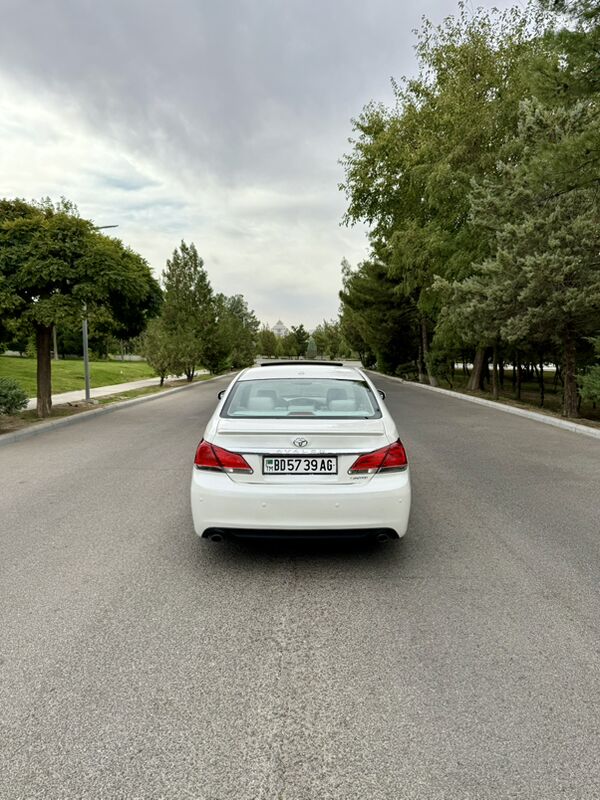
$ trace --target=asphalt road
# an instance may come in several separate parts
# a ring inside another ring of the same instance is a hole
[[[223,380],[0,447],[0,799],[171,800],[442,800],[600,798],[600,443],[596,440],[380,378],[411,459],[414,495],[408,539],[384,546],[332,545],[219,545],[197,540],[192,532],[187,489],[194,450]]]

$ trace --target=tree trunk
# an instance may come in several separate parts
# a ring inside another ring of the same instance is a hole
[[[37,413],[38,417],[44,418],[50,415],[52,409],[51,368],[51,354],[52,326],[48,326],[36,325],[37,375]]]
[[[511,382],[513,393],[517,392],[516,391],[516,371],[517,363],[519,356],[517,349],[513,357],[512,369]]]
[[[501,389],[504,390],[504,384],[505,376],[504,371],[505,367],[504,360],[503,356],[500,356],[498,361],[499,377],[499,384]]]
[[[161,374],[160,377],[160,384],[159,384],[162,388],[163,384],[164,386],[165,374]]]
[[[564,361],[564,381],[563,404],[563,415],[566,417],[579,417],[578,404],[578,396],[576,378],[576,344],[573,335],[568,331],[563,341],[564,351],[563,357]]]
[[[422,318],[421,323],[421,331],[423,355],[423,358],[430,386],[436,387],[439,385],[437,380],[431,371],[428,358],[429,350],[428,338],[427,323],[425,318]]]
[[[425,379],[423,365],[423,360],[422,345],[419,341],[418,350],[417,368],[418,372],[418,382],[423,384],[425,383]]]
[[[52,327],[53,354],[53,360],[58,361],[59,357],[58,353],[57,336],[56,326],[55,323]]]
[[[497,401],[499,397],[499,387],[498,364],[498,355],[497,346],[495,343],[492,350],[492,357],[493,361],[492,368],[492,398]]]
[[[520,401],[521,400],[522,378],[523,378],[522,373],[522,367],[521,362],[519,357],[517,365],[517,374],[516,395],[516,399]]]
[[[540,407],[544,407],[545,397],[544,374],[544,365],[543,356],[544,355],[540,354],[539,369],[539,376],[540,398]]]
[[[483,369],[486,356],[485,348],[477,348],[473,364],[473,369],[467,385],[467,390],[472,391],[476,391],[481,388]]]
[[[562,386],[562,375],[560,365],[557,357],[555,365],[555,372],[553,384],[555,390],[557,389],[559,382]]]
[[[486,387],[486,383],[491,386],[489,357],[486,350],[486,354],[484,360],[481,377],[480,390],[484,391]]]

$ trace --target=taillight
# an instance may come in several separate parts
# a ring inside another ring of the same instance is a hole
[[[232,452],[203,440],[199,443],[196,453],[194,461],[196,468],[205,470],[226,472],[245,473],[253,473],[252,469],[242,455]]]
[[[390,471],[403,470],[408,466],[407,456],[400,439],[392,444],[385,447],[360,456],[349,469],[349,474],[358,473],[374,473]]]

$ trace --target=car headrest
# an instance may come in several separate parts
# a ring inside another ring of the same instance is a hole
[[[328,404],[333,400],[347,399],[346,391],[341,387],[332,387],[327,390],[327,394],[326,398]]]
[[[257,411],[266,411],[274,409],[275,405],[275,401],[272,397],[262,396],[253,396],[248,399],[246,406],[248,410]]]
[[[331,411],[355,411],[357,407],[356,401],[352,399],[335,399],[328,402],[328,409]]]

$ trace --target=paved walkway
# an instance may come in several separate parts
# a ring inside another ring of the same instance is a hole
[[[160,379],[156,377],[154,378],[146,379],[119,384],[110,385],[91,389],[90,393],[92,398],[102,397],[151,386],[159,385]],[[78,389],[78,390],[52,395],[52,405],[81,402],[85,400],[85,389]],[[35,397],[29,399],[27,409],[35,409],[37,401]],[[207,370],[198,370],[196,374],[203,374]]]

